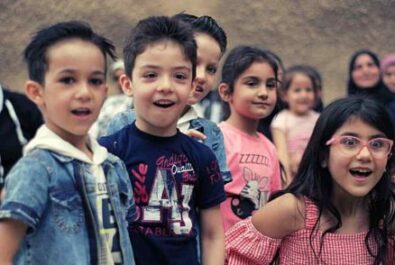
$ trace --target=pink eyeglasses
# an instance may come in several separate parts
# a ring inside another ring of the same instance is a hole
[[[378,159],[382,159],[387,157],[391,152],[393,144],[392,140],[385,138],[374,138],[367,141],[361,139],[357,137],[353,136],[343,135],[345,136],[337,136],[332,138],[326,142],[326,145],[331,145],[336,144],[340,147],[340,151],[347,155],[353,156],[357,154],[361,151],[363,147],[367,147],[370,153],[374,158]]]

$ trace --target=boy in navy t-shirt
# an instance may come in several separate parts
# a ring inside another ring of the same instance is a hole
[[[102,138],[98,141],[111,152],[121,158],[127,166],[134,190],[134,197],[139,216],[129,229],[129,233],[135,255],[136,264],[172,264],[198,264],[198,244],[197,240],[198,226],[201,240],[201,258],[203,264],[224,264],[224,235],[219,207],[220,203],[225,200],[224,186],[216,158],[209,148],[177,130],[177,121],[186,105],[188,97],[192,90],[192,82],[196,72],[196,45],[192,31],[189,26],[175,19],[166,17],[150,17],[139,22],[133,31],[128,43],[124,49],[124,56],[126,75],[121,76],[121,83],[125,92],[133,96],[136,112],[136,122],[113,134]]]

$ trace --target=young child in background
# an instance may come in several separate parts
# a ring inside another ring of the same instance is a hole
[[[262,134],[257,131],[259,120],[269,115],[275,106],[277,97],[277,65],[272,56],[266,51],[254,47],[240,46],[231,51],[225,61],[222,70],[222,78],[219,88],[219,93],[222,99],[227,105],[230,111],[229,117],[219,125],[224,135],[227,162],[232,174],[233,180],[225,185],[227,200],[221,204],[221,210],[225,231],[237,222],[250,216],[256,210],[263,206],[271,193],[281,188],[281,183],[279,163],[274,145]]]
[[[25,59],[28,65],[29,79],[25,85],[25,91],[28,96],[42,111],[45,123],[25,148],[26,154],[11,170],[6,180],[0,212],[0,264],[7,264],[109,264],[135,264],[127,229],[127,222],[134,220],[135,212],[131,185],[124,164],[98,144],[95,139],[88,136],[88,130],[96,119],[107,93],[106,76],[106,55],[114,57],[114,47],[108,40],[93,32],[89,25],[79,22],[72,21],[60,23],[44,28],[37,32],[25,50]]]
[[[206,16],[197,17],[186,13],[181,13],[174,16],[174,18],[188,24],[192,27],[197,45],[197,55],[196,76],[193,84],[193,88],[187,105],[183,111],[177,123],[177,127],[183,132],[200,140],[214,152],[218,161],[222,177],[225,183],[231,181],[231,175],[226,162],[226,157],[223,136],[218,126],[214,123],[200,115],[195,107],[207,94],[213,87],[217,73],[219,62],[226,49],[227,41],[226,35],[224,31],[213,18]],[[117,115],[108,124],[107,135],[113,134],[121,129],[125,126],[131,124],[135,119],[135,115],[134,110],[130,109]]]
[[[240,222],[229,230],[226,237],[227,264],[237,265],[272,264],[322,264],[393,264],[395,259],[394,252],[394,199],[390,183],[391,157],[394,135],[390,119],[383,106],[371,99],[354,97],[337,100],[326,107],[319,118],[302,159],[298,172],[290,185],[280,193],[274,195],[272,199],[250,219]]]
[[[285,170],[287,179],[286,184],[289,184],[296,172],[302,156],[310,137],[319,114],[313,110],[318,91],[314,78],[309,70],[301,64],[290,68],[286,71],[281,93],[283,100],[287,103],[288,108],[281,111],[273,120],[271,126],[273,141],[277,149],[279,158]]]
[[[192,82],[196,72],[196,45],[191,27],[175,18],[161,17],[150,17],[139,22],[133,31],[128,43],[124,49],[124,56],[126,75],[121,77],[122,89],[134,98],[136,120],[116,133],[100,138],[99,142],[124,161],[129,171],[135,193],[136,203],[139,215],[129,231],[135,253],[136,265],[153,264],[198,264],[197,228],[199,223],[202,247],[201,255],[203,264],[224,264],[224,235],[219,205],[225,198],[224,187],[216,158],[209,148],[177,130],[177,121],[185,107],[192,90]]]

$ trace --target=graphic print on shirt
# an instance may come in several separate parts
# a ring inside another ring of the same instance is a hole
[[[187,235],[191,233],[192,227],[192,221],[190,215],[190,203],[197,180],[194,169],[186,156],[182,154],[180,155],[173,154],[169,157],[163,156],[156,160],[154,177],[147,176],[149,169],[147,164],[139,164],[137,170],[132,169],[134,191],[136,206],[139,215],[137,220],[140,224],[139,231],[147,235],[154,234],[158,236]]]
[[[254,211],[262,207],[267,200],[269,195],[269,177],[260,175],[247,165],[242,166],[243,170],[242,176],[246,183],[243,187],[239,195],[232,196],[231,205],[232,210],[235,215],[242,219],[244,219],[252,215]],[[253,164],[258,165],[269,166],[269,161],[267,157],[262,155],[254,154],[240,154],[240,164]]]
[[[101,249],[100,253],[101,253],[100,261],[104,264],[108,264],[121,265],[122,261],[121,249],[119,239],[119,235],[116,222],[114,213],[109,197],[106,182],[98,177],[98,180],[96,184],[97,202],[97,215],[99,219],[100,235],[102,240]]]

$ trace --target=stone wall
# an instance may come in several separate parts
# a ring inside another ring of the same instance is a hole
[[[0,0],[0,47],[1,51],[0,68],[0,82],[15,90],[22,91],[26,73],[26,67],[22,60],[22,52],[31,35],[38,27],[63,20],[76,19],[88,21],[98,31],[114,41],[120,54],[125,35],[138,20],[149,15],[170,15],[183,11],[199,15],[207,14],[216,18],[226,31],[229,39],[229,48],[242,44],[252,44],[271,49],[282,57],[286,66],[298,63],[311,64],[319,69],[324,79],[324,101],[328,103],[335,98],[345,95],[345,88],[349,58],[354,51],[360,48],[370,48],[381,57],[390,52],[395,52],[395,1],[391,0],[345,0],[341,1],[323,0],[318,1],[310,0],[213,0],[207,1],[185,0],[109,0],[105,1],[81,0]]]

